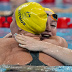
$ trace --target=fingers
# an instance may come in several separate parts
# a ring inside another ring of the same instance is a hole
[[[15,39],[17,42],[25,45],[25,38],[23,38],[18,34],[14,34],[15,38]]]
[[[15,36],[15,39],[22,40],[20,41],[25,41],[25,38],[19,37],[20,36]]]
[[[33,38],[31,37],[26,36],[15,33],[14,35],[15,39],[18,39],[24,41],[33,40]]]
[[[15,39],[22,40],[24,41],[25,37],[22,37],[24,36],[16,33],[14,35]]]
[[[26,45],[26,43],[24,41],[16,39],[16,40],[18,43]]]
[[[26,45],[19,44],[20,47],[30,50],[34,50],[35,52],[35,50]]]
[[[32,37],[24,36],[23,34],[21,35],[16,33],[15,32],[14,37],[18,38],[17,37],[19,38],[20,36],[20,39],[24,39],[22,40],[27,39]]]
[[[20,37],[24,38],[24,35],[21,35],[16,33],[15,32],[14,37]]]

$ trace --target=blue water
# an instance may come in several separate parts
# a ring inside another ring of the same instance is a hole
[[[27,66],[27,68],[24,67],[26,66],[14,66],[10,65],[12,66],[8,65],[10,66],[6,65],[2,66],[4,65],[0,66],[0,72],[68,72],[72,72],[72,66],[53,66],[49,67],[45,66],[41,68],[41,66],[38,66],[39,67],[37,68],[37,66],[32,67],[33,66]],[[36,70],[39,68],[40,71],[38,71]],[[14,69],[16,70],[20,70],[18,71],[14,71]],[[24,69],[23,70],[23,68],[24,68]],[[36,71],[34,71],[34,70],[35,70]]]
[[[0,38],[2,38],[7,34],[10,32],[11,32],[9,28],[0,28]]]
[[[72,49],[72,29],[58,29],[57,32],[57,36],[63,37],[67,42],[68,44],[68,48],[71,49]]]
[[[11,6],[9,2],[0,2],[0,11],[11,11]]]
[[[55,70],[55,72],[72,72],[72,66],[58,66],[52,70]]]

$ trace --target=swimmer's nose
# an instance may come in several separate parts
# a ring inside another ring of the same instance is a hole
[[[50,32],[51,32],[51,28],[50,23],[47,22],[46,24],[46,28],[45,31]]]

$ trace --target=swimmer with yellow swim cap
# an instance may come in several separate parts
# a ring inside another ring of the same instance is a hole
[[[23,4],[16,9],[15,14],[16,21],[18,26],[22,29],[31,33],[35,34],[39,34],[45,31],[47,19],[47,15],[45,11],[48,11],[49,16],[50,14],[51,16],[56,22],[56,19],[54,18],[55,14],[52,10],[48,8],[44,8],[39,4],[35,2],[30,2],[28,3]],[[52,14],[53,15],[51,15],[51,14]]]
[[[18,27],[17,22],[15,17],[15,13],[13,16],[13,20],[10,26],[10,28],[12,35],[15,38],[5,38],[2,40],[1,41],[1,48],[4,50],[1,50],[1,55],[2,53],[4,53],[3,57],[2,55],[0,57],[0,59],[3,61],[1,62],[0,60],[0,64],[9,64],[13,65],[11,64],[18,65],[16,64],[20,65],[24,65],[37,66],[47,66],[45,65],[52,66],[60,66],[64,64],[62,63],[64,60],[62,61],[63,58],[62,58],[60,54],[61,54],[62,50],[63,47],[67,47],[65,46],[67,45],[64,39],[60,37],[56,36],[57,23],[58,22],[54,20],[55,18],[55,16],[53,20],[51,17],[53,13],[51,14],[48,13],[49,9],[45,12],[45,13],[47,20],[45,26],[46,24],[46,27],[44,31],[45,32],[43,32],[38,35],[34,34],[31,32],[26,31]],[[60,53],[58,53],[58,48],[60,51]],[[44,11],[46,10],[43,7]],[[29,14],[26,15],[29,17]],[[61,49],[59,49],[60,47],[61,45]],[[40,18],[42,16],[41,14]],[[38,16],[40,15],[39,13]],[[24,24],[22,21],[21,22]],[[48,18],[47,16],[48,14]],[[22,18],[21,20],[23,20]],[[34,25],[33,27],[35,27]],[[43,14],[44,16],[44,13]],[[60,46],[57,46],[58,45]]]
[[[18,7],[15,12],[15,16],[17,24],[20,28],[31,33],[35,34],[39,34],[43,32],[44,31],[45,31],[47,19],[47,15],[46,12],[45,12],[43,7],[39,4],[35,2],[28,2],[30,3],[25,3]]]
[[[39,66],[43,65],[44,66],[48,65],[49,66],[60,66],[64,65],[60,62],[62,62],[62,57],[60,55],[62,50],[59,49],[58,51],[57,46],[61,47],[60,46],[62,47],[60,48],[64,47],[68,47],[68,45],[65,39],[61,37],[57,36],[56,37],[57,25],[57,16],[52,10],[48,8],[44,8],[45,13],[46,11],[47,18],[45,31],[41,32],[40,35],[37,35],[29,33],[25,34],[26,35],[15,34],[15,40],[20,44],[18,45],[24,49],[26,48],[27,49],[30,51],[30,55],[32,56],[32,61],[27,64],[28,65],[33,65],[37,66],[35,65]],[[58,53],[60,50],[60,54]],[[41,25],[40,23],[39,25]]]
[[[57,21],[57,16],[52,10],[48,8],[44,8],[39,4],[35,2],[28,2],[30,3],[25,3],[18,7],[15,12],[15,16],[16,22],[19,28],[21,28],[21,29],[34,34],[39,34],[45,31],[46,27],[47,20],[49,20],[48,17],[50,17],[55,21]],[[13,32],[12,32],[13,34],[15,33]]]

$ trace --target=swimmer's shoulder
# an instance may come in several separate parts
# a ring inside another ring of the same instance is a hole
[[[16,42],[14,38],[0,38],[0,43],[6,43],[4,44],[8,43],[11,43]]]
[[[15,40],[14,38],[0,38],[0,48],[4,49],[8,49],[19,48],[18,45],[18,44]]]
[[[63,37],[57,36],[53,36],[49,39],[53,39],[55,40],[60,44],[58,45],[66,48],[68,47],[68,43],[67,42]]]
[[[56,36],[57,41],[61,44],[59,45],[66,48],[68,48],[68,44],[66,40],[62,37],[58,36]]]

